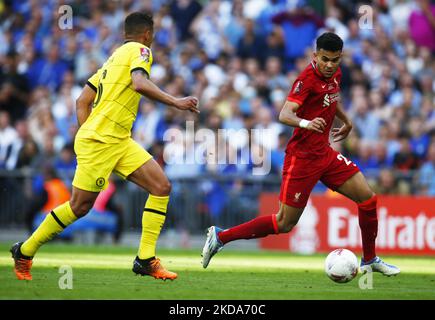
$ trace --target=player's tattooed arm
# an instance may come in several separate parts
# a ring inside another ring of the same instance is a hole
[[[131,72],[132,84],[133,89],[137,92],[151,99],[168,105],[173,106],[181,110],[188,110],[192,112],[199,113],[198,106],[198,99],[194,97],[177,98],[163,91],[156,85],[152,81],[148,79],[148,75],[144,69],[138,69]]]
[[[286,101],[279,115],[279,121],[284,124],[294,127],[300,127],[321,133],[323,132],[326,126],[326,121],[322,118],[318,117],[310,121],[300,118],[296,114],[296,112],[300,106],[298,103],[290,101]]]
[[[76,111],[78,123],[79,127],[84,123],[89,116],[92,110],[92,105],[96,95],[96,91],[91,87],[87,84],[86,84],[83,89],[80,95],[76,101]]]

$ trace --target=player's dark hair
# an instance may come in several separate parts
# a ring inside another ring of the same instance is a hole
[[[328,51],[334,52],[337,51],[342,51],[343,47],[343,41],[337,34],[330,32],[326,32],[317,38],[316,43],[316,47],[317,51],[321,49]]]
[[[146,13],[142,12],[134,12],[130,14],[125,18],[124,26],[124,30],[125,34],[129,35],[133,35],[142,33],[145,29],[152,29],[154,24],[152,16]]]

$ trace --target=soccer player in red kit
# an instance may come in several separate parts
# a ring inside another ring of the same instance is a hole
[[[375,242],[378,228],[377,211],[377,197],[368,185],[364,176],[355,164],[330,147],[329,136],[335,116],[344,124],[340,128],[332,129],[333,142],[344,140],[352,129],[352,123],[343,110],[340,100],[340,89],[341,71],[339,66],[342,54],[343,42],[336,34],[328,32],[321,35],[316,41],[316,51],[313,56],[313,60],[297,78],[279,115],[280,122],[295,128],[286,150],[280,195],[280,208],[277,214],[259,217],[237,226],[224,230],[214,226],[208,229],[207,238],[202,254],[203,258],[202,263],[205,269],[212,258],[228,242],[240,239],[262,238],[268,235],[290,232],[297,223],[306,205],[312,189],[319,180],[331,189],[340,193],[354,201],[358,207],[359,224],[362,236],[363,256],[361,260],[361,271],[366,272],[370,270],[389,276],[398,274],[400,270],[396,267],[385,263],[375,253]]]

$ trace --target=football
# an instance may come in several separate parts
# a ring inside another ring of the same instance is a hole
[[[328,254],[325,261],[325,271],[328,277],[335,282],[340,283],[345,283],[350,281],[355,278],[358,272],[358,260],[354,253],[347,249],[336,249]]]

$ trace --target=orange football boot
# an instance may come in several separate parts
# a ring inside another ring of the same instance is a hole
[[[160,279],[164,280],[168,279],[173,280],[177,278],[177,274],[173,272],[166,270],[162,265],[159,258],[154,258],[151,260],[142,260],[137,257],[134,261],[132,271],[137,274],[142,276],[147,275],[154,277],[156,279]]]
[[[24,242],[18,242],[20,243],[16,243],[11,247],[10,251],[14,260],[14,271],[16,276],[18,280],[32,280],[32,276],[30,272],[32,265],[33,261],[32,260],[33,257],[29,257],[25,256],[21,253],[20,248],[23,243]]]

